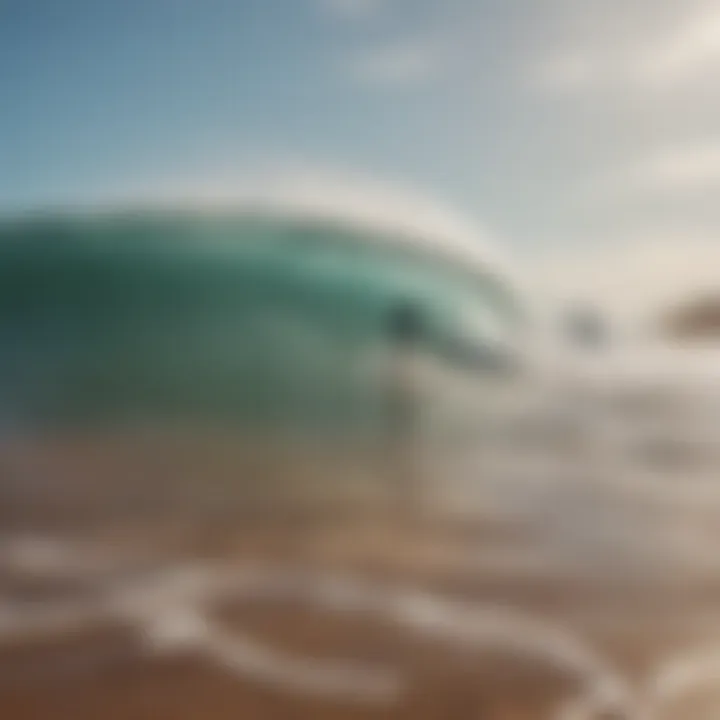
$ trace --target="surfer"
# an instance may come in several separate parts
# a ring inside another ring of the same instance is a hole
[[[425,322],[422,312],[414,303],[405,301],[399,303],[390,310],[387,319],[386,330],[390,353],[387,400],[388,404],[388,423],[390,455],[389,469],[392,480],[393,498],[402,514],[415,515],[419,508],[421,500],[416,458],[418,425],[420,416],[419,395],[421,383],[417,370],[421,356],[422,343],[426,333]]]

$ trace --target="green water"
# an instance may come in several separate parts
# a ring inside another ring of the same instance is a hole
[[[490,311],[509,325],[518,319],[512,296],[494,276],[482,277],[419,255],[411,257],[377,241],[377,236],[338,225],[262,215],[150,214],[33,218],[0,224],[0,393],[6,419],[28,418],[36,422],[110,422],[183,417],[240,421],[258,425],[342,429],[378,426],[384,414],[384,389],[369,368],[386,343],[386,315],[399,302],[410,301],[422,310],[426,328],[423,350],[452,360],[451,348],[458,346],[460,318],[473,311]]]

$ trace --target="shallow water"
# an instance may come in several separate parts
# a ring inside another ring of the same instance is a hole
[[[232,436],[201,450],[176,439],[169,446],[145,439],[145,453],[121,441],[31,444],[5,458],[20,476],[37,478],[35,501],[51,508],[23,526],[8,527],[0,554],[3,600],[0,610],[0,661],[6,681],[0,685],[0,705],[10,717],[94,717],[102,706],[119,718],[163,717],[492,718],[706,718],[720,706],[720,485],[720,448],[713,420],[720,410],[710,384],[700,395],[668,386],[663,392],[545,388],[495,395],[456,386],[411,435],[387,448],[271,449],[262,458],[276,461],[265,473],[297,478],[301,495],[313,481],[334,504],[314,506],[311,524],[299,525],[271,509],[255,524],[224,505],[242,501],[218,480],[237,481],[239,458],[248,454]],[[54,522],[52,495],[42,481],[50,473],[61,489],[68,478],[82,477],[75,507],[67,498],[64,523]],[[128,512],[106,514],[118,491],[134,481],[147,491]],[[397,475],[410,479],[416,505],[412,513],[396,516]],[[72,508],[87,507],[93,479],[99,499],[112,490],[90,521],[72,523]],[[221,488],[219,508],[193,504],[211,487]],[[168,479],[150,492],[147,480],[161,469]],[[355,488],[376,487],[362,508]],[[108,483],[96,482],[104,467],[116,473]],[[220,472],[219,447],[232,471]],[[173,447],[182,457],[174,464],[166,460]],[[150,508],[142,520],[133,507]]]

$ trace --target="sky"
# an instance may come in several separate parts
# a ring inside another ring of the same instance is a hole
[[[357,182],[389,188],[453,208],[543,277],[547,286],[578,298],[600,296],[615,309],[652,304],[700,285],[712,287],[720,281],[720,84],[720,0],[0,0],[0,211],[182,188],[229,189],[269,174],[292,173],[332,192]]]

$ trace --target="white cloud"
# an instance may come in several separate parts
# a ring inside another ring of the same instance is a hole
[[[713,1],[706,4],[690,14],[665,37],[640,49],[637,56],[635,71],[640,79],[661,86],[673,85],[710,71],[714,72],[720,69],[720,3]]]
[[[372,15],[382,8],[385,0],[318,0],[322,9],[342,18],[354,20]]]
[[[577,55],[569,55],[564,57],[559,57],[538,63],[532,70],[533,84],[542,89],[554,91],[571,91],[583,88],[592,83],[595,69],[590,58]]]
[[[720,189],[720,136],[713,138],[684,142],[663,146],[628,163],[625,167],[613,169],[591,184],[587,192],[581,192],[580,197],[594,204],[600,198],[620,198],[633,199],[640,195],[663,197],[669,195],[677,198],[682,194],[691,194],[710,189]]]
[[[637,164],[629,173],[631,184],[641,189],[678,191],[700,189],[720,185],[720,138],[707,141],[667,147]]]
[[[437,44],[425,41],[412,40],[410,41],[398,41],[387,45],[374,48],[355,58],[352,68],[354,76],[362,82],[373,85],[394,87],[420,85],[429,80],[439,72],[443,63],[442,51]]]
[[[566,51],[552,52],[546,57],[533,63],[530,68],[530,81],[540,89],[571,91],[609,87],[621,87],[634,90],[668,91],[714,79],[720,68],[720,0],[702,0],[686,5],[678,3],[674,13],[663,17],[663,23],[656,20],[656,2],[642,2],[642,12],[630,13],[630,9],[609,5],[612,16],[566,40]]]

